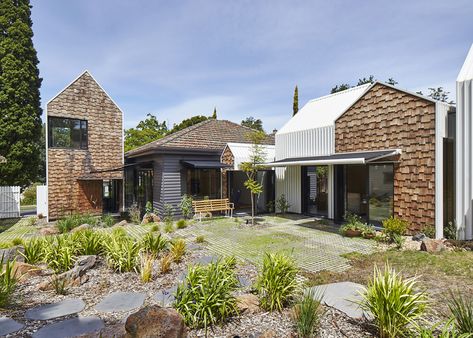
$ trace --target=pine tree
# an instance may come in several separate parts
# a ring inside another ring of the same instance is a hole
[[[212,116],[212,119],[217,119],[217,111],[215,106],[214,109]]]
[[[32,41],[33,37],[30,0],[0,0],[0,153],[7,159],[6,163],[0,165],[0,185],[18,185],[25,187],[37,179],[40,163],[41,128],[42,124],[41,120],[40,93],[41,79],[39,75],[37,54]]]
[[[296,85],[295,87],[293,99],[293,116],[296,115],[299,109],[298,106],[298,86]]]

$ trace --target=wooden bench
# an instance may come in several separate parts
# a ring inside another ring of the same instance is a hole
[[[229,202],[228,198],[223,199],[219,199],[199,200],[193,201],[192,204],[194,211],[195,215],[199,215],[200,222],[202,219],[202,215],[218,211],[225,211],[227,216],[230,211],[230,217],[233,217],[234,203]]]

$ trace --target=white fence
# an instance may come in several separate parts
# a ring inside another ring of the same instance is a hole
[[[37,198],[37,203],[36,207],[38,216],[41,215],[44,217],[48,217],[48,187],[45,185],[39,185],[41,186],[37,186],[36,194]]]
[[[0,186],[0,219],[5,218],[13,218],[20,217],[20,186]]]

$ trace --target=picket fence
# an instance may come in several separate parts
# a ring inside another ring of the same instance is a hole
[[[0,186],[0,219],[5,218],[13,218],[20,217],[20,196],[21,192],[19,186]]]

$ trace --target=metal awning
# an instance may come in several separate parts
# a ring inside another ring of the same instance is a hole
[[[302,165],[313,165],[348,164],[365,164],[384,159],[401,154],[401,149],[390,149],[388,150],[383,150],[360,152],[355,152],[337,153],[329,155],[311,157],[289,158],[265,164],[265,165],[273,167],[280,167]]]
[[[181,163],[186,167],[196,169],[213,169],[228,168],[233,166],[217,161],[199,161],[201,160],[193,161],[186,161],[182,160]]]

